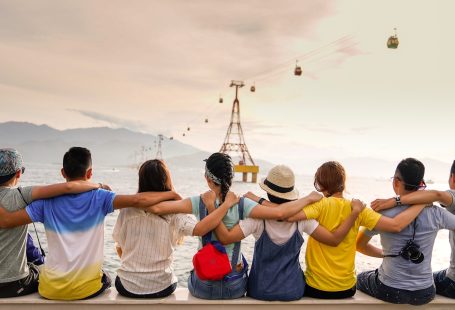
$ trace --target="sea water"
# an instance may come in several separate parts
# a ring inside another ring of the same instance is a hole
[[[119,194],[133,194],[137,192],[138,174],[137,169],[125,167],[95,167],[93,169],[93,181],[107,184],[111,186],[112,190]],[[346,196],[359,198],[368,203],[377,198],[391,198],[394,194],[390,180],[371,178],[348,178]],[[177,167],[170,166],[173,182],[176,189],[183,198],[201,194],[208,190],[204,175],[203,164],[199,167]],[[21,179],[20,186],[39,185],[65,181],[60,174],[61,166],[56,164],[28,164],[26,172]],[[179,286],[186,287],[189,273],[192,268],[192,258],[198,247],[198,241],[196,237],[186,237],[183,244],[177,247],[174,258],[174,270],[178,277]],[[105,257],[104,268],[114,277],[120,264],[115,248],[112,233],[119,210],[107,216],[105,223],[105,244],[104,251]],[[450,249],[448,241],[448,230],[443,230],[438,233],[434,249],[432,263],[433,271],[449,267]],[[357,253],[356,262],[357,272],[374,269],[380,265],[382,259],[374,258]],[[233,184],[232,190],[239,195],[251,191],[262,197],[266,196],[257,184],[243,183],[237,178]],[[296,186],[303,195],[313,190],[313,176],[296,174]],[[242,243],[242,250],[247,260],[251,263],[254,246],[254,239],[250,235]],[[36,228],[43,247],[47,252],[47,243],[42,224],[37,223]],[[446,189],[448,184],[431,184],[429,188],[440,189]],[[302,249],[300,258],[303,268],[305,268],[305,244]],[[380,246],[378,237],[376,235],[372,241],[375,245]],[[30,231],[34,230],[30,224]]]

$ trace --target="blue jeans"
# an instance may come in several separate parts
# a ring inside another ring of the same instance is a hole
[[[448,270],[443,270],[433,273],[434,280],[436,288],[436,293],[450,298],[455,298],[455,281],[452,280],[446,276],[446,271]]]
[[[244,277],[235,280],[229,281],[219,280],[221,281],[207,281],[199,279],[193,270],[190,274],[188,281],[188,287],[190,294],[198,298],[214,300],[217,299],[234,299],[239,298],[244,296],[246,292],[248,277],[246,273],[242,276]]]
[[[386,285],[381,282],[378,277],[378,270],[367,271],[362,273],[357,276],[357,289],[371,296],[384,301],[396,304],[402,304],[421,305],[429,303],[435,296],[435,288],[434,286],[424,289],[413,291],[395,288]]]

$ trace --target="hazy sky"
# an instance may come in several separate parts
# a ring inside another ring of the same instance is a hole
[[[40,124],[44,123],[59,129],[99,126],[124,127],[154,134],[163,133],[209,151],[217,151],[223,141],[229,120],[234,91],[228,87],[231,79],[246,79],[247,86],[240,91],[241,115],[248,145],[253,156],[301,167],[307,162],[335,158],[364,156],[398,160],[405,156],[431,157],[450,162],[455,156],[455,145],[452,141],[455,115],[455,18],[455,0],[338,1],[283,0],[277,1],[149,1],[0,1],[0,121],[26,121]],[[396,50],[387,49],[385,44],[394,27],[398,28],[400,47]],[[304,70],[303,76],[295,77],[292,73],[297,57]],[[257,93],[249,93],[249,86],[256,82]],[[217,103],[220,92],[224,98],[224,104]],[[181,137],[187,126],[192,131]]]

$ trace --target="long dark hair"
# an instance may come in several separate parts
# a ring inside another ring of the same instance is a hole
[[[139,170],[139,177],[138,192],[146,192],[150,191],[157,192],[168,191],[172,190],[172,182],[170,172],[166,165],[162,160],[155,159],[145,161],[141,166]]]
[[[232,184],[232,180],[234,176],[233,166],[234,166],[231,158],[228,154],[218,153],[213,153],[206,161],[206,169],[217,178],[219,182],[212,179],[213,182],[221,187],[221,202],[224,202],[227,194]]]

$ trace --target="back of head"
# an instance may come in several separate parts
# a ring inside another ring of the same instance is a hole
[[[156,159],[152,160],[148,160],[142,164],[139,170],[139,179],[138,192],[146,192],[150,191],[155,192],[159,192],[168,191],[172,190],[172,185],[170,173],[167,167],[163,161]]]
[[[342,193],[345,189],[346,175],[344,167],[338,162],[334,161],[329,161],[320,166],[317,170],[315,174],[314,181],[315,186],[317,190],[322,192],[326,192],[329,197],[336,193]]]
[[[233,163],[231,158],[228,154],[220,153],[213,153],[206,161],[206,176],[213,181],[213,182],[221,187],[221,192],[222,200],[223,202],[232,184],[232,180],[234,176]]]
[[[63,158],[63,169],[68,179],[74,179],[81,178],[85,177],[87,171],[92,165],[92,160],[90,151],[86,148],[80,147],[71,147],[65,154]]]
[[[15,177],[16,173],[22,169],[23,165],[23,160],[21,154],[17,150],[9,148],[0,149],[0,185],[4,184],[8,182]]]
[[[419,189],[422,185],[425,172],[425,168],[422,162],[414,158],[406,158],[401,161],[398,165],[396,169],[403,182],[405,186],[405,190],[410,191],[415,191]]]

